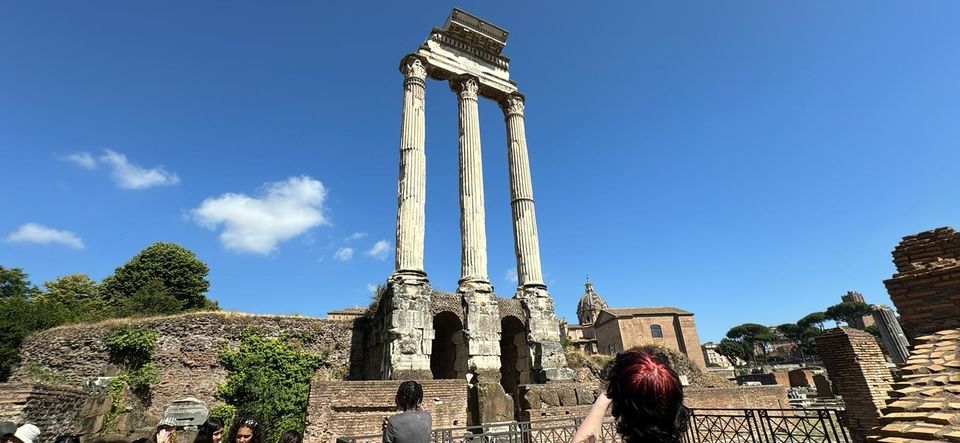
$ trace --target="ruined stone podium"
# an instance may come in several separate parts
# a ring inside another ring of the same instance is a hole
[[[509,75],[509,59],[501,54],[508,36],[507,31],[459,9],[454,9],[442,28],[434,28],[418,50],[402,58],[399,69],[404,76],[399,170],[395,268],[374,308],[372,324],[364,334],[366,360],[361,371],[365,379],[420,379],[453,378],[466,379],[474,393],[481,392],[475,410],[487,410],[484,399],[515,393],[519,385],[569,379],[573,376],[564,356],[554,304],[542,277],[536,219],[524,123],[524,96]],[[459,190],[461,238],[461,273],[455,294],[435,291],[431,286],[423,265],[424,252],[426,164],[425,141],[425,81],[429,78],[448,82],[458,99],[459,125]],[[481,97],[496,101],[503,111],[506,127],[513,228],[518,284],[512,299],[496,298],[487,273],[487,254],[478,101]],[[487,422],[503,414],[490,411],[474,419]]]

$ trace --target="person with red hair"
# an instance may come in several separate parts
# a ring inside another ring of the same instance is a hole
[[[626,443],[657,442],[678,442],[686,428],[689,415],[687,408],[683,406],[682,384],[678,375],[670,366],[667,357],[658,351],[642,349],[634,349],[617,354],[604,370],[604,378],[607,384],[572,439],[574,443],[595,442],[599,439],[603,419],[609,408],[615,420],[617,431]]]

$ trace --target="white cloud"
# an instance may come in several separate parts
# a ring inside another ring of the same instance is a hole
[[[378,288],[378,285],[368,283],[366,286],[367,291],[373,294],[375,294]]]
[[[85,249],[82,239],[72,232],[59,230],[35,223],[26,223],[7,236],[6,241],[10,242],[25,243],[52,244],[60,244],[77,249]]]
[[[79,152],[63,157],[62,156],[62,160],[68,161],[73,163],[85,169],[94,169],[98,166],[96,160],[89,152]]]
[[[265,255],[275,250],[278,243],[298,236],[317,226],[330,223],[323,213],[323,205],[327,192],[322,183],[307,176],[289,178],[285,181],[265,184],[261,197],[251,197],[244,194],[227,193],[217,197],[206,198],[198,208],[191,211],[194,220],[199,224],[213,230],[222,224],[224,228],[219,237],[222,244],[228,249],[241,252],[251,252]]]
[[[505,274],[505,278],[509,281],[515,284],[518,283],[518,277],[517,273],[516,268],[510,268],[506,270]]]
[[[155,186],[166,186],[178,184],[180,180],[176,173],[168,172],[161,166],[149,169],[146,169],[129,161],[125,155],[111,150],[105,150],[105,153],[99,158],[100,162],[104,163],[110,166],[112,170],[112,175],[118,186],[124,189],[143,189]]]
[[[388,256],[391,249],[390,243],[386,240],[378,240],[372,247],[368,252],[367,250],[367,255],[371,256],[380,260],[385,260]]]
[[[365,232],[355,232],[345,238],[343,240],[348,242],[366,237],[369,234]]]
[[[334,258],[340,261],[347,261],[351,260],[354,254],[353,248],[345,247],[344,248],[340,248],[334,253]]]

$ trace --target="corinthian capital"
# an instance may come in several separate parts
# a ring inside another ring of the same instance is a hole
[[[518,114],[523,115],[524,111],[525,96],[518,92],[512,93],[505,96],[500,100],[499,104],[505,115]]]
[[[412,55],[407,55],[401,62],[400,71],[408,78],[417,78],[421,80],[424,80],[426,76],[426,66],[424,61],[420,57]]]
[[[461,99],[471,99],[476,100],[479,89],[479,83],[478,79],[472,76],[466,76],[466,75],[450,81],[450,86],[453,91],[458,93]]]

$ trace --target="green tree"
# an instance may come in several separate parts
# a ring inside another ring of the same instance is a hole
[[[824,324],[827,320],[825,312],[814,312],[804,317],[797,322],[798,325],[803,328],[808,328],[815,325],[818,326],[821,333],[824,329]]]
[[[102,288],[105,297],[116,303],[133,296],[150,282],[155,280],[161,282],[166,292],[181,302],[184,310],[216,308],[216,303],[206,298],[205,294],[210,286],[206,277],[209,271],[207,265],[196,257],[194,253],[174,243],[157,242],[147,247],[122,266],[117,268],[114,274],[104,280]]]
[[[49,300],[69,304],[79,300],[91,299],[99,297],[99,285],[95,281],[85,274],[78,273],[58,277],[57,279],[44,282],[45,291],[41,294]]]
[[[738,360],[748,361],[750,355],[747,351],[744,343],[725,338],[718,343],[716,350],[717,353],[727,358],[734,366]]]
[[[293,429],[303,431],[309,392],[309,383],[316,370],[322,366],[325,357],[304,350],[294,341],[287,337],[268,338],[247,330],[242,336],[238,347],[234,349],[224,349],[219,356],[220,362],[228,372],[227,380],[219,385],[215,393],[216,398],[224,401],[238,414],[248,414],[256,416],[266,425],[267,441],[276,441],[282,432]]]
[[[777,331],[786,338],[794,341],[795,342],[800,353],[801,360],[805,362],[806,357],[805,352],[809,347],[808,342],[812,342],[814,337],[820,333],[821,331],[811,326],[807,326],[805,327],[799,324],[791,323],[787,323],[776,326]]]
[[[861,323],[863,317],[871,313],[870,305],[862,302],[844,302],[829,307],[826,311],[825,318],[838,322],[843,322],[851,326]]]
[[[117,303],[117,314],[122,317],[139,317],[174,314],[182,311],[183,307],[182,302],[170,294],[159,280],[151,280],[130,297],[122,299]]]
[[[34,298],[24,298],[19,296],[0,300],[0,355],[0,381],[6,381],[9,377],[13,366],[17,364],[19,360],[20,347],[24,339],[31,333],[57,326],[66,322],[72,318],[72,313],[61,304],[48,301],[38,297]]]
[[[36,294],[38,290],[35,286],[31,284],[26,273],[21,268],[6,268],[0,265],[0,299],[21,298],[28,298]]]
[[[765,343],[776,339],[776,337],[769,327],[758,324],[751,323],[747,323],[731,328],[725,336],[729,339],[737,341],[746,345],[750,359],[756,363],[755,353],[755,349],[758,344],[763,352],[766,361],[767,352]]]

